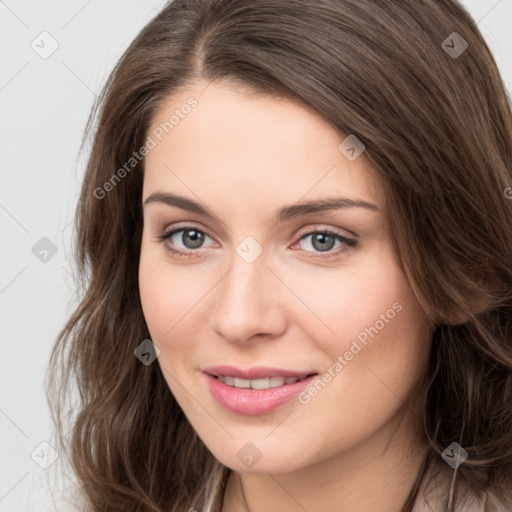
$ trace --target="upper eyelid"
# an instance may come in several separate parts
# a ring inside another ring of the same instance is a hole
[[[184,224],[180,226],[174,226],[171,228],[167,228],[163,230],[163,236],[169,236],[171,233],[174,234],[177,232],[187,230],[187,228],[196,229],[204,233],[211,238],[211,239],[216,241],[214,237],[210,234],[208,230],[202,227],[197,226],[192,223],[187,223],[189,224]]]
[[[308,229],[303,231],[301,231],[296,235],[300,238],[311,235],[315,233],[326,233],[330,235],[342,237],[341,238],[351,239],[353,235],[349,236],[347,236],[343,234],[336,231],[335,229],[331,228],[314,228],[312,229]]]

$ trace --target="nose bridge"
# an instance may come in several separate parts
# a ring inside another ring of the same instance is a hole
[[[249,240],[246,245],[243,241],[238,247],[230,262],[230,269],[225,275],[219,284],[215,311],[213,320],[215,330],[229,341],[244,341],[259,333],[267,334],[279,331],[283,324],[277,298],[275,291],[275,276],[267,267],[267,260],[262,251],[257,255]]]

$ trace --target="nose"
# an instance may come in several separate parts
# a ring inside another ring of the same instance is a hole
[[[231,262],[231,268],[224,276],[216,288],[215,306],[212,316],[212,325],[215,332],[231,343],[244,343],[255,338],[259,335],[260,339],[274,338],[282,334],[286,329],[286,319],[283,294],[285,286],[267,266],[265,253],[261,254],[255,261],[248,263],[235,252]]]

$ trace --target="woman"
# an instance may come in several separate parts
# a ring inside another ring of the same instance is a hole
[[[49,384],[58,428],[63,431],[64,402],[76,378],[81,401],[71,424],[70,460],[83,488],[84,510],[251,512],[304,510],[439,511],[506,511],[512,508],[512,203],[507,192],[512,184],[512,119],[510,103],[493,57],[470,15],[454,0],[380,3],[368,0],[253,0],[178,0],[167,5],[142,31],[115,67],[90,117],[88,128],[99,119],[77,211],[77,255],[85,292],[82,301],[60,334],[52,356]]]

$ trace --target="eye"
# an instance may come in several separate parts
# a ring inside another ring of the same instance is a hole
[[[330,230],[316,230],[302,234],[297,244],[301,245],[303,241],[302,248],[308,253],[313,253],[312,256],[329,257],[336,256],[352,248],[357,246],[357,241]],[[317,253],[327,253],[326,256],[320,255]]]
[[[196,255],[192,253],[201,248],[206,239],[212,240],[204,231],[192,226],[185,226],[178,229],[174,229],[158,237],[159,240],[163,242],[167,242],[165,245],[166,249],[177,256],[186,257],[192,257]]]
[[[300,238],[291,248],[293,248],[298,245],[306,253],[308,257],[335,257],[347,251],[351,248],[356,247],[358,243],[355,239],[349,238],[331,230],[313,230],[301,235]],[[158,237],[158,241],[166,242],[165,248],[176,257],[181,258],[189,258],[202,255],[199,249],[205,248],[203,245],[207,238],[212,241],[214,240],[203,231],[193,226],[183,226],[172,230]]]

